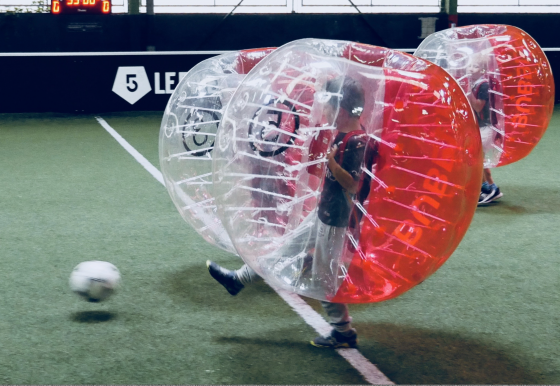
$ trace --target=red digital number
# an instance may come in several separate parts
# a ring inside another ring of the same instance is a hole
[[[51,0],[51,14],[65,14],[67,13],[72,14],[81,13],[110,14],[112,6],[111,0]]]

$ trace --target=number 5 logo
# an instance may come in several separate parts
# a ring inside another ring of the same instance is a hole
[[[115,78],[112,90],[114,92],[132,105],[135,103],[152,90],[151,86],[144,68],[145,67],[140,66],[136,67],[119,67]]]
[[[138,87],[138,83],[133,79],[137,77],[137,75],[135,74],[129,74],[126,76],[127,80],[127,89],[131,92],[132,92],[136,91]],[[133,87],[130,86],[132,83]]]

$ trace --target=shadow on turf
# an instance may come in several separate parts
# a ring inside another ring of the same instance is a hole
[[[239,309],[240,305],[244,304],[248,301],[253,303],[261,301],[266,303],[266,296],[275,294],[273,290],[263,282],[256,283],[245,288],[236,296],[232,296],[217,282],[211,277],[205,265],[195,265],[183,270],[169,273],[164,281],[163,291],[171,296],[177,303],[194,303],[201,307],[214,308],[225,310],[231,308]],[[241,260],[224,265],[233,269],[236,265],[241,267]]]
[[[265,336],[215,336],[213,340],[224,354],[224,365],[229,362],[236,379],[240,384],[301,384],[303,380],[315,384],[364,384],[364,379],[360,374],[332,350],[314,347],[308,342],[316,336],[304,334],[297,328],[277,328],[271,327]],[[319,375],[320,379],[314,378]]]
[[[72,314],[71,319],[72,321],[82,323],[101,323],[110,321],[116,318],[116,314],[111,312],[103,311],[83,311],[77,312]]]
[[[390,324],[355,324],[361,340],[360,351],[396,384],[534,384],[543,383],[539,372],[533,369],[529,369],[511,357],[504,351],[477,341],[473,341],[457,335],[442,333],[437,331],[398,326]]]

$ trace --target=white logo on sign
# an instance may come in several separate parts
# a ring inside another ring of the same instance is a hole
[[[112,90],[114,92],[132,105],[135,103],[152,90],[151,86],[144,68],[145,67],[140,66],[136,67],[119,67],[115,78]]]

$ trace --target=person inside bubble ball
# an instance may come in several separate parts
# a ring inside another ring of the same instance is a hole
[[[486,74],[487,70],[486,60],[479,56],[475,56],[467,68],[467,73],[470,78],[470,87],[471,91],[467,95],[469,101],[476,115],[480,130],[483,149],[485,153],[492,149],[493,144],[499,145],[501,138],[492,125],[490,111],[489,82]],[[495,183],[492,177],[490,168],[484,168],[483,173],[483,180],[478,205],[484,205],[501,198],[503,194]]]
[[[317,212],[318,217],[315,241],[309,254],[303,269],[309,269],[310,259],[313,280],[324,289],[327,296],[333,296],[340,283],[332,282],[339,277],[342,256],[344,252],[346,231],[348,228],[353,206],[352,200],[359,192],[361,173],[360,169],[367,143],[365,132],[360,123],[360,117],[364,108],[364,91],[360,84],[349,77],[338,77],[327,82],[326,90],[331,96],[326,106],[327,114],[334,114],[339,101],[340,107],[336,121],[337,131],[333,145],[327,156],[327,170]],[[322,306],[326,313],[333,328],[329,336],[317,336],[310,344],[317,347],[332,348],[357,347],[357,332],[352,326],[347,304],[321,301]],[[237,295],[246,285],[262,280],[257,273],[246,264],[234,271],[226,269],[208,259],[207,266],[212,277],[225,287],[231,295]]]

